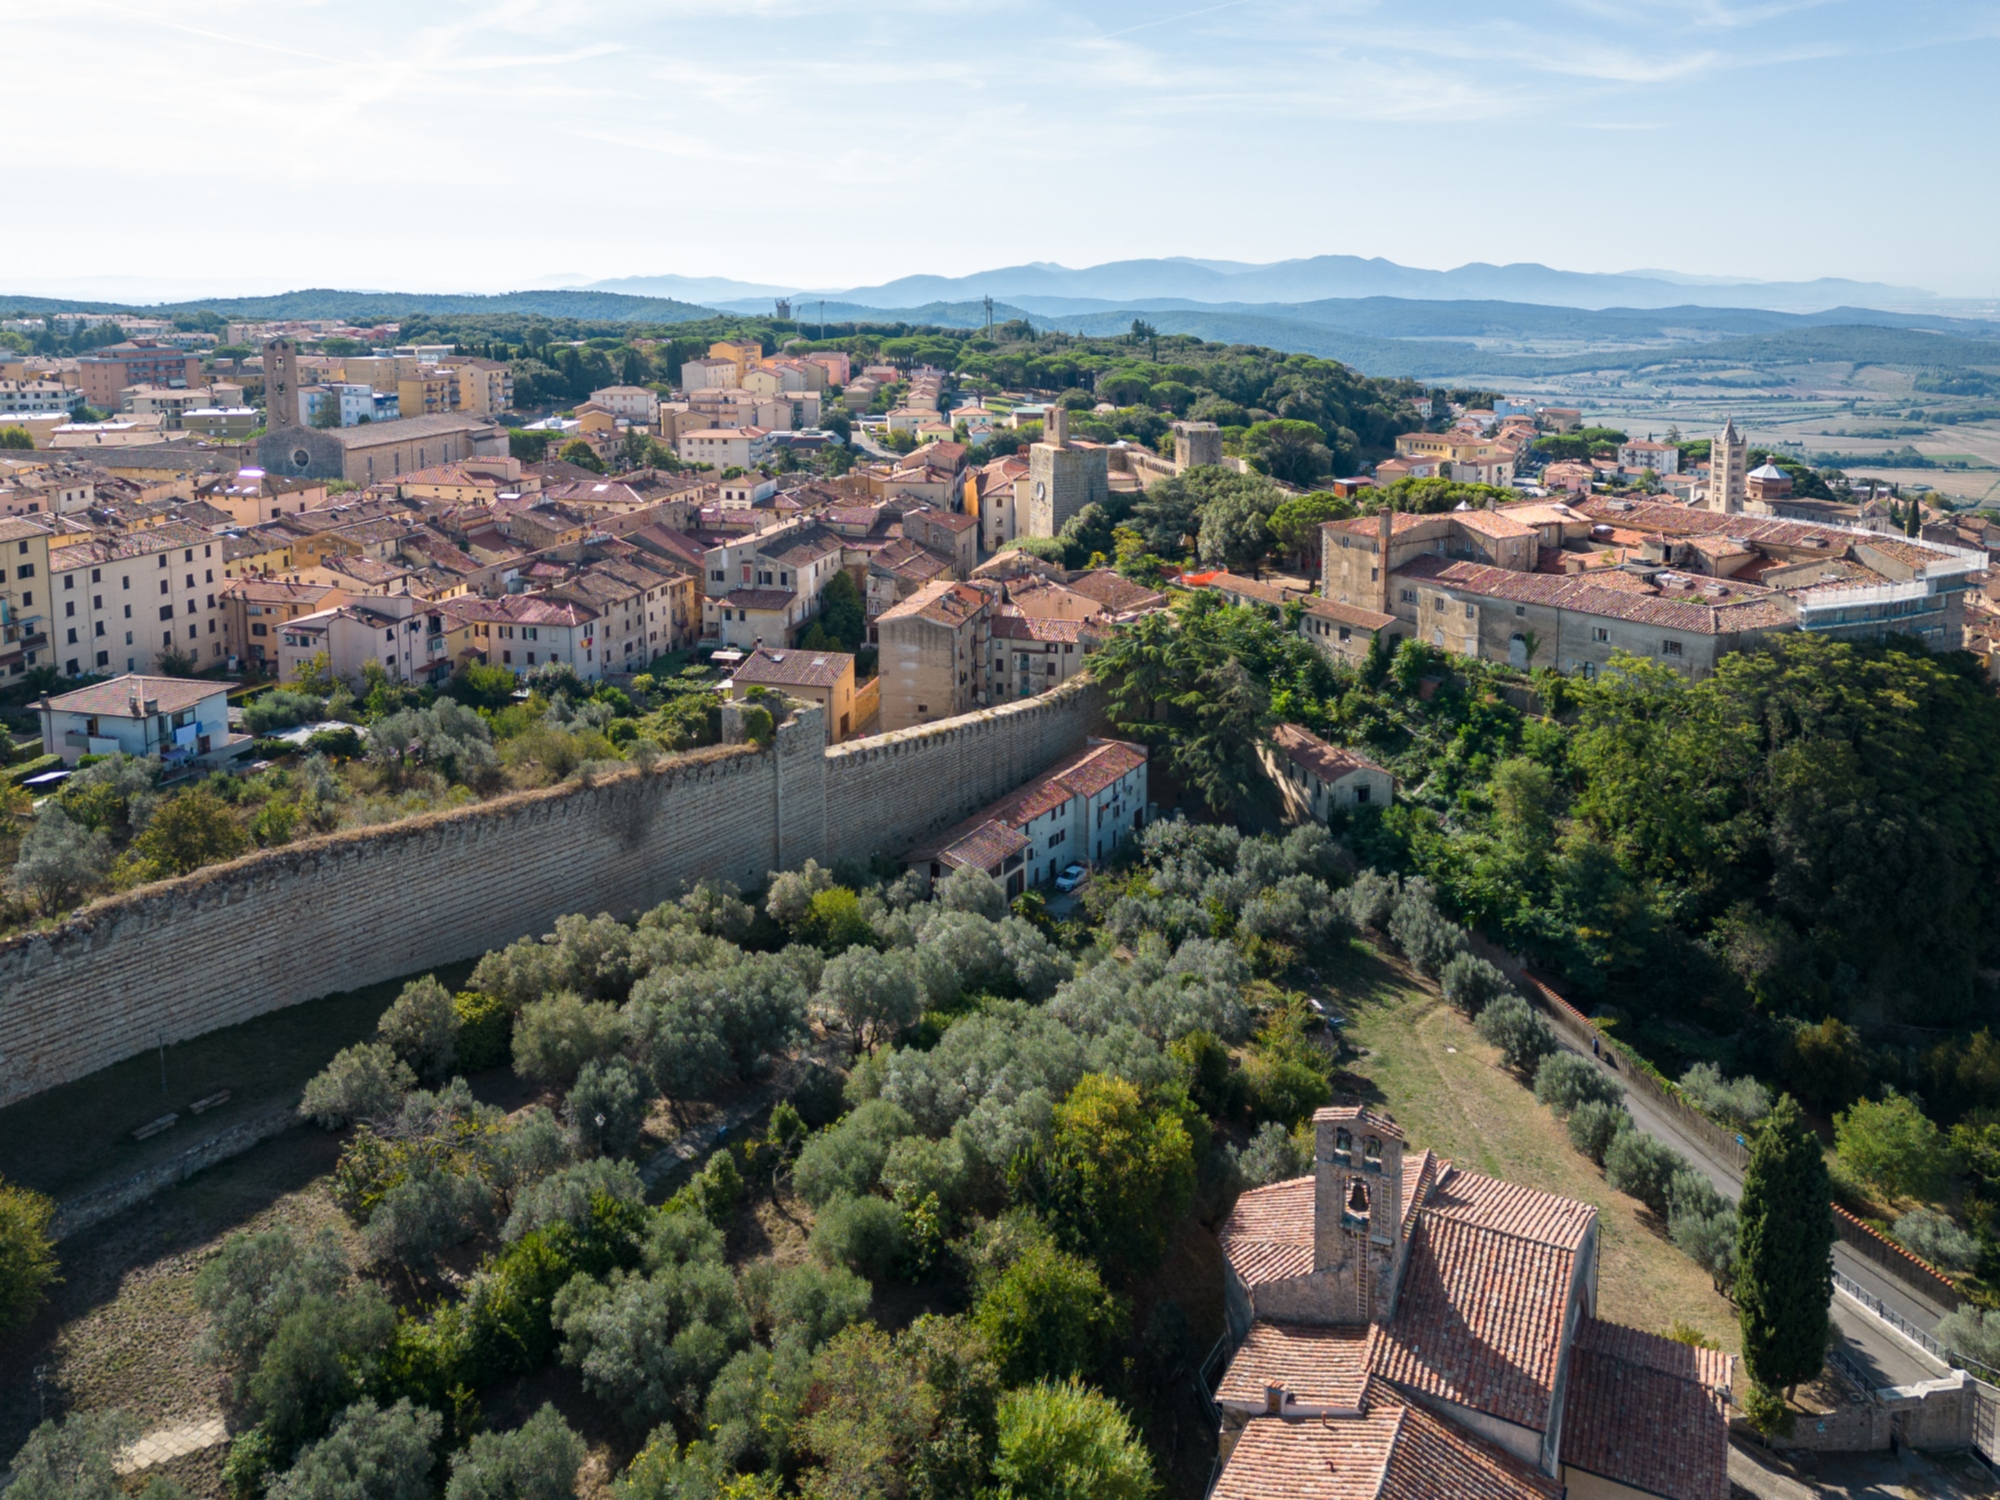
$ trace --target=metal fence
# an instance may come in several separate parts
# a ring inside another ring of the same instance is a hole
[[[2000,1385],[2000,1371],[1956,1352],[1940,1342],[1932,1333],[1913,1324],[1890,1308],[1880,1299],[1836,1270],[1833,1275],[1834,1286],[1892,1327],[1905,1338],[1946,1364],[1962,1369],[1990,1385]]]

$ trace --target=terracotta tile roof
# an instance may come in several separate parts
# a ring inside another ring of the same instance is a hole
[[[1213,1493],[1213,1500],[1559,1500],[1563,1487],[1488,1443],[1415,1406],[1403,1403],[1377,1383],[1370,1387],[1363,1416],[1298,1422],[1266,1417],[1248,1421]]]
[[[955,628],[965,623],[990,602],[990,596],[982,590],[968,585],[940,579],[925,586],[884,612],[878,619],[878,624],[910,617],[919,617]]]
[[[1115,740],[1097,742],[950,830],[937,842],[921,846],[904,857],[907,864],[940,857],[959,848],[961,842],[990,825],[1016,830],[1077,796],[1090,797],[1112,785],[1118,778],[1146,763],[1147,755],[1143,746]],[[1309,1193],[1305,1213],[1310,1226],[1311,1208]],[[1026,847],[1026,838],[1013,847]],[[1310,1227],[1306,1237],[1310,1256]]]
[[[725,594],[722,601],[725,605],[741,609],[751,609],[763,611],[780,611],[788,609],[797,596],[793,590],[776,589],[742,588],[738,587]]]
[[[1031,842],[1016,830],[996,821],[987,820],[955,839],[937,854],[940,862],[955,866],[968,865],[989,871],[1003,863],[1006,858],[1028,847]]]
[[[1311,598],[1304,604],[1305,615],[1368,631],[1378,631],[1395,624],[1395,616],[1324,598]]]
[[[1653,1335],[1585,1318],[1579,1328],[1568,1375],[1560,1455],[1565,1465],[1671,1500],[1726,1500],[1732,1491],[1727,1476],[1727,1416],[1723,1395],[1729,1384],[1729,1357],[1718,1352],[1694,1350]]]
[[[1426,555],[1397,570],[1396,577],[1434,582],[1459,594],[1541,605],[1701,635],[1722,635],[1783,625],[1794,617],[1790,606],[1782,598],[1738,585],[1721,585],[1703,578],[1698,585],[1722,587],[1721,603],[1698,602],[1696,598],[1671,598],[1604,583],[1596,574],[1560,575],[1510,570]],[[1740,595],[1740,602],[1726,602]]]
[[[1482,1174],[1447,1167],[1425,1205],[1427,1212],[1572,1250],[1580,1248],[1597,1216],[1591,1205]]]
[[[1088,637],[1101,639],[1101,632],[1095,630],[1090,622],[1064,620],[1052,617],[1030,616],[1010,608],[1003,612],[996,612],[989,622],[989,636],[997,640],[1025,640],[1041,642],[1079,642]]]
[[[1386,771],[1380,765],[1351,749],[1333,746],[1297,725],[1282,723],[1272,727],[1272,741],[1279,753],[1295,764],[1330,784],[1358,770]]]
[[[1309,1175],[1245,1192],[1239,1198],[1217,1237],[1232,1271],[1246,1288],[1305,1274],[1313,1269],[1315,1180]]]
[[[1270,1323],[1256,1320],[1232,1359],[1214,1396],[1219,1404],[1257,1413],[1266,1411],[1266,1386],[1281,1385],[1300,1405],[1358,1410],[1368,1381],[1369,1327],[1362,1325],[1330,1327]]]
[[[1498,538],[1522,537],[1532,534],[1535,528],[1498,510],[1467,509],[1450,513],[1449,519],[1471,531],[1484,536]]]
[[[1414,1394],[1447,1400],[1534,1431],[1547,1431],[1561,1350],[1564,1320],[1577,1268],[1575,1250],[1420,1210],[1410,1234],[1394,1319],[1378,1326],[1370,1366],[1377,1374]]]
[[[774,650],[759,648],[741,663],[733,674],[734,681],[752,685],[832,687],[853,670],[853,655],[833,651]]]
[[[132,693],[137,692],[142,713],[169,714],[194,708],[207,699],[227,692],[235,683],[221,680],[184,679],[136,674],[128,674],[52,697],[49,705],[56,711],[119,717],[130,716]]]
[[[1202,575],[1200,586],[1223,593],[1275,606],[1281,606],[1299,596],[1296,592],[1221,570]],[[1185,576],[1182,582],[1190,582]]]
[[[1097,601],[1115,614],[1165,604],[1166,596],[1158,591],[1128,579],[1110,569],[1098,569],[1071,581],[1069,587]]]
[[[1697,1384],[1719,1393],[1730,1391],[1733,1381],[1733,1357],[1719,1350],[1699,1348],[1621,1324],[1588,1317],[1579,1324],[1575,1347],[1589,1350],[1620,1361]]]

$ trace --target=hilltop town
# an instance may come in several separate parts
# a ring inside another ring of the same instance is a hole
[[[2000,623],[1984,514],[1805,464],[1739,430],[1638,435],[1569,408],[1174,335],[804,326],[786,316],[641,331],[50,314],[9,319],[0,383],[0,713],[9,729],[0,1024],[0,1356],[36,1372],[0,1410],[22,1493],[238,1496],[818,1496],[1627,1497],[1715,1500],[1843,1453],[1987,1451],[2000,1409],[2000,1071],[1991,1032]]]

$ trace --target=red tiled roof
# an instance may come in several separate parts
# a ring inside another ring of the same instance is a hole
[[[1278,1324],[1255,1321],[1230,1363],[1214,1396],[1219,1404],[1260,1413],[1266,1410],[1266,1386],[1280,1385],[1301,1405],[1358,1410],[1368,1381],[1369,1326],[1359,1324],[1333,1327]]]
[[[1731,1491],[1727,1473],[1727,1417],[1722,1393],[1729,1384],[1728,1355],[1694,1349],[1639,1331],[1585,1318],[1579,1328],[1568,1375],[1560,1455],[1565,1465],[1672,1500],[1726,1500]]]
[[[853,670],[853,655],[833,651],[781,650],[759,648],[751,653],[732,674],[732,680],[749,685],[832,687]]]
[[[1576,1271],[1574,1250],[1420,1210],[1410,1234],[1394,1319],[1378,1328],[1370,1367],[1382,1377],[1415,1394],[1443,1399],[1534,1431],[1547,1430],[1561,1348],[1564,1319]]]
[[[1496,1447],[1415,1406],[1403,1404],[1378,1384],[1370,1387],[1363,1416],[1307,1422],[1262,1417],[1248,1422],[1213,1492],[1213,1500],[1464,1500],[1557,1500],[1563,1488]]]
[[[738,587],[723,596],[724,604],[738,608],[765,611],[781,611],[787,609],[797,596],[792,590],[747,588]]]
[[[1696,634],[1722,634],[1775,627],[1791,621],[1791,610],[1784,600],[1740,585],[1719,585],[1742,601],[1711,604],[1691,599],[1663,597],[1605,583],[1595,572],[1573,575],[1522,572],[1426,555],[1397,570],[1396,577],[1433,582],[1457,593],[1553,607]]]
[[[1315,1178],[1307,1176],[1248,1191],[1241,1195],[1218,1235],[1221,1249],[1235,1275],[1246,1288],[1307,1273],[1313,1269]]]
[[[1272,728],[1272,742],[1280,754],[1330,784],[1358,770],[1374,770],[1388,774],[1383,767],[1350,748],[1333,746],[1297,725],[1282,723]]]
[[[1453,1169],[1446,1172],[1424,1205],[1429,1213],[1572,1250],[1580,1248],[1596,1218],[1596,1210],[1587,1204],[1474,1172]]]
[[[1166,596],[1158,591],[1128,579],[1110,569],[1098,569],[1073,580],[1068,587],[1102,604],[1109,610],[1118,613],[1166,603]]]
[[[1378,631],[1395,624],[1395,616],[1324,598],[1311,598],[1305,602],[1304,611],[1307,615],[1328,620],[1339,624],[1370,631]]]

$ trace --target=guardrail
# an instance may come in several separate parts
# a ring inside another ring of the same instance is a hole
[[[1913,1324],[1890,1308],[1879,1298],[1836,1270],[1832,1273],[1834,1286],[1898,1332],[1901,1336],[1949,1366],[1962,1369],[1991,1385],[2000,1385],[2000,1371],[1963,1355],[1943,1344],[1932,1333]]]

